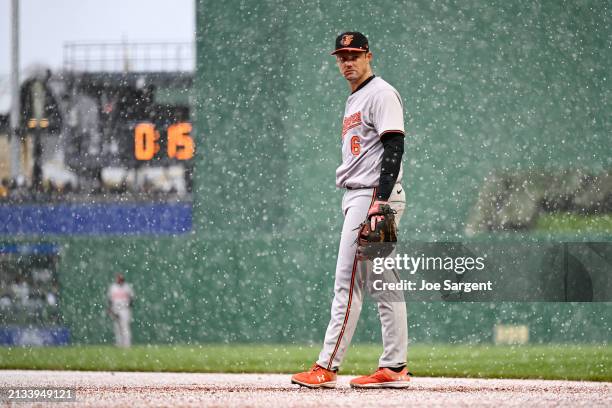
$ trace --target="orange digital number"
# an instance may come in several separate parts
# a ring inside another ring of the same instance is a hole
[[[159,139],[159,132],[156,131],[154,125],[150,123],[139,123],[135,128],[134,139],[135,143],[134,146],[136,160],[151,160],[160,149],[158,141]]]
[[[181,122],[168,127],[167,134],[167,154],[169,158],[174,158],[180,160],[188,160],[193,158],[195,148],[193,139],[190,134],[193,126],[187,122]],[[135,127],[134,134],[134,147],[135,159],[144,161],[153,159],[160,149],[159,141],[160,135],[153,124],[144,122],[139,124]]]
[[[361,150],[360,137],[358,136],[353,136],[351,139],[351,151],[353,155],[357,156],[359,155]]]
[[[192,129],[192,124],[185,122],[175,124],[168,127],[168,138],[167,151],[168,157],[180,160],[188,160],[192,158],[194,154],[194,143],[190,133]]]

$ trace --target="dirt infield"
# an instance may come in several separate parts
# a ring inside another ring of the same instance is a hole
[[[414,378],[412,388],[405,390],[375,390],[359,391],[348,388],[348,382],[351,377],[341,375],[338,388],[334,390],[311,390],[290,384],[290,376],[274,374],[210,374],[43,371],[27,371],[7,370],[0,372],[0,387],[75,387],[78,406],[96,407],[109,406],[144,407],[181,406],[206,407],[263,407],[354,406],[363,407],[450,406],[547,406],[566,405],[592,407],[598,406],[607,407],[612,406],[612,383],[530,380],[456,379],[446,378]],[[19,407],[36,404],[18,403]]]

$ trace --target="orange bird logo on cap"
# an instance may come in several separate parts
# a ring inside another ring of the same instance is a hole
[[[349,46],[352,43],[354,35],[344,35],[341,40],[341,45],[345,46]]]

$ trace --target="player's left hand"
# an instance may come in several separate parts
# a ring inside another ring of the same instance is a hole
[[[381,215],[381,205],[388,205],[387,201],[380,200],[376,200],[369,209],[368,213],[368,217],[370,220],[370,224],[371,230],[375,230],[376,224],[384,219],[384,215]]]

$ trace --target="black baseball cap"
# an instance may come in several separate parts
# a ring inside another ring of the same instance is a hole
[[[330,55],[334,55],[339,52],[343,51],[368,52],[369,48],[368,40],[365,35],[359,32],[344,32],[337,37],[335,43],[335,49]]]

